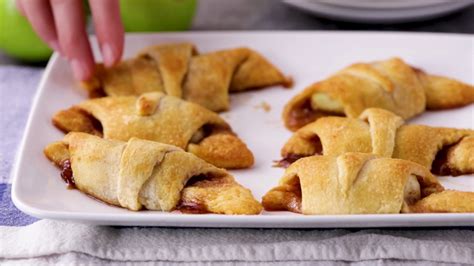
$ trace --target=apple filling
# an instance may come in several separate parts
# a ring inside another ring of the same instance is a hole
[[[71,163],[69,159],[66,159],[60,163],[61,173],[61,178],[65,181],[69,188],[75,188],[75,183],[73,173],[71,166]]]
[[[474,173],[474,166],[472,166],[473,156],[465,156],[462,154],[468,153],[474,146],[474,142],[472,137],[467,137],[453,144],[443,146],[437,153],[431,167],[431,172],[436,175],[442,176],[446,175],[457,176],[466,174],[470,174]],[[467,162],[464,162],[458,158],[466,158]],[[456,153],[460,153],[462,156],[456,156]]]
[[[332,98],[325,93],[314,93],[311,97],[295,106],[291,111],[287,122],[287,126],[291,129],[294,130],[298,129],[322,117],[329,116],[345,116],[344,108],[340,102]]]
[[[329,96],[328,94],[320,92],[315,92],[311,97],[311,106],[313,110],[321,110],[325,112],[337,114],[342,115],[344,115],[344,108],[342,104],[338,101]]]
[[[205,124],[195,132],[192,136],[190,140],[190,143],[197,144],[201,142],[204,139],[212,134],[217,130],[214,125],[206,124]]]

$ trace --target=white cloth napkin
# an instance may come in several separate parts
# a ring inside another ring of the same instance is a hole
[[[4,261],[31,264],[46,263],[128,263],[132,262],[201,263],[214,263],[218,264],[229,263],[238,264],[261,263],[280,263],[286,265],[299,262],[307,263],[316,261],[338,263],[360,262],[378,264],[382,262],[391,263],[407,262],[417,264],[432,265],[438,263],[474,264],[474,231],[469,229],[434,230],[430,229],[394,230],[308,230],[262,229],[201,229],[134,227],[119,227],[97,226],[45,220],[41,220],[31,225],[23,227],[0,227],[0,256]]]

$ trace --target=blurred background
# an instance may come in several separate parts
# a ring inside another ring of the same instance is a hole
[[[122,19],[127,32],[148,32],[195,30],[199,31],[218,30],[354,30],[428,32],[463,33],[474,34],[474,0],[284,0],[234,0],[230,1],[218,0],[120,0]],[[51,52],[36,36],[27,22],[17,11],[13,0],[0,0],[0,65],[22,65],[45,66]],[[89,27],[92,34],[93,29]]]

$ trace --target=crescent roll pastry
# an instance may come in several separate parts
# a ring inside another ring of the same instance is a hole
[[[262,202],[265,209],[269,211],[285,210],[305,214],[374,214],[411,212],[411,206],[421,199],[435,192],[443,191],[442,187],[437,180],[425,167],[409,161],[389,158],[384,158],[369,154],[361,153],[346,153],[337,157],[333,156],[314,156],[302,158],[287,168],[277,187],[272,189],[264,195]]]
[[[428,213],[437,212],[435,213],[444,212],[470,213],[474,212],[474,192],[469,192],[449,190],[446,190],[441,192],[432,194],[422,199],[412,206],[410,207],[413,212],[425,213],[426,212]]]
[[[349,118],[333,116],[321,118],[305,126],[294,133],[281,150],[283,160],[279,162],[281,166],[286,166],[300,158],[317,154],[336,156],[348,152],[355,152],[372,153],[380,156],[398,158],[412,161],[422,165],[437,175],[461,175],[474,173],[474,130],[432,127],[420,125],[405,125],[402,118],[386,110],[375,108],[369,108],[362,113],[359,118]]]
[[[399,58],[393,58],[388,60],[369,63],[359,63],[351,65],[325,80],[313,84],[291,99],[286,105],[283,112],[283,119],[287,128],[293,131],[324,116],[345,116],[351,118],[358,117],[365,109],[373,107],[385,109],[395,113],[405,120],[421,113],[426,109],[443,109],[457,107],[474,103],[474,87],[452,79],[428,74],[407,64]]]
[[[73,132],[66,135],[63,141],[52,143],[45,148],[45,155],[58,166],[62,168],[62,177],[81,191],[109,204],[136,211],[142,209],[165,211],[180,210],[184,212],[230,214],[259,214],[262,208],[260,204],[255,200],[250,191],[238,184],[230,174],[223,169],[218,168],[177,147],[156,142],[132,138],[127,142],[105,139],[84,133]]]
[[[228,168],[246,168],[253,165],[254,159],[252,153],[242,141],[232,131],[229,125],[217,114],[199,105],[187,102],[175,97],[168,96],[160,92],[146,93],[139,97],[135,96],[107,97],[88,100],[70,108],[56,113],[53,118],[53,124],[66,133],[72,131],[83,132],[109,139],[126,141],[133,137],[174,145],[186,150],[219,167]]]
[[[119,96],[140,95],[146,92],[158,91],[196,103],[216,112],[229,109],[229,91],[240,91],[276,85],[291,86],[292,80],[285,76],[274,66],[260,54],[248,48],[239,48],[222,50],[199,55],[192,43],[177,43],[151,46],[140,52],[136,57],[123,61],[111,68],[106,68],[101,64],[97,65],[95,74],[93,79],[83,84],[92,97],[105,95],[112,96]]]

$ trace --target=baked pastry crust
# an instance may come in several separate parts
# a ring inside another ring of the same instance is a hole
[[[358,117],[366,108],[382,108],[395,113],[404,119],[408,119],[421,113],[426,109],[446,109],[474,103],[474,87],[452,79],[427,74],[421,70],[412,67],[399,58],[392,58],[387,60],[370,63],[359,63],[351,65],[325,80],[313,84],[291,99],[286,105],[283,112],[283,119],[287,128],[294,131],[309,123],[321,117],[332,115],[345,116],[351,118]]]
[[[160,143],[133,138],[126,142],[105,139],[84,133],[73,132],[66,135],[63,141],[50,144],[45,149],[45,155],[58,166],[64,166],[65,161],[69,160],[72,171],[74,185],[83,192],[107,203],[136,211],[142,209],[168,211],[179,209],[186,211],[226,214],[258,214],[262,210],[261,206],[254,198],[249,190],[239,185],[229,173],[223,169],[218,168],[177,147]]]
[[[313,156],[300,159],[287,168],[277,187],[272,189],[263,197],[262,204],[266,210],[288,210],[305,214],[374,214],[410,212],[410,206],[420,199],[432,193],[442,191],[442,187],[434,176],[424,167],[415,163],[404,160],[378,157],[374,155],[362,153],[346,153],[337,157],[333,156]]]
[[[67,133],[72,131],[83,132],[111,139],[126,141],[133,137],[174,145],[184,149],[219,167],[228,168],[246,168],[252,166],[254,161],[253,155],[247,147],[232,131],[229,125],[217,114],[199,105],[187,102],[175,97],[168,96],[160,92],[151,92],[138,97],[134,96],[106,97],[88,100],[70,108],[56,113],[53,118],[53,124],[60,129]]]
[[[294,133],[281,150],[282,160],[288,164],[300,158],[317,154],[336,156],[348,152],[355,152],[372,153],[380,156],[398,158],[412,161],[420,164],[438,175],[458,175],[474,173],[474,131],[466,129],[441,128],[418,125],[405,125],[402,118],[386,110],[375,108],[369,108],[362,113],[359,118],[325,117],[307,125]]]
[[[470,192],[450,190],[446,190],[441,192],[432,194],[427,197],[422,199],[412,206],[410,208],[412,212],[425,213],[444,213],[448,212],[463,213],[474,213],[474,192]]]
[[[188,43],[157,45],[145,48],[135,57],[121,62],[116,66],[107,69],[101,64],[97,65],[95,74],[93,79],[82,84],[92,96],[118,96],[139,95],[146,92],[158,91],[196,103],[216,112],[229,109],[229,91],[240,91],[276,85],[291,86],[292,82],[290,78],[286,77],[266,59],[258,53],[248,48],[239,48],[223,50],[199,55],[193,44]]]
[[[453,79],[445,77],[427,74],[422,71],[418,71],[418,76],[424,87],[426,96],[426,109],[431,110],[438,110],[459,107],[470,104],[474,102],[474,87],[468,84],[463,83]]]

